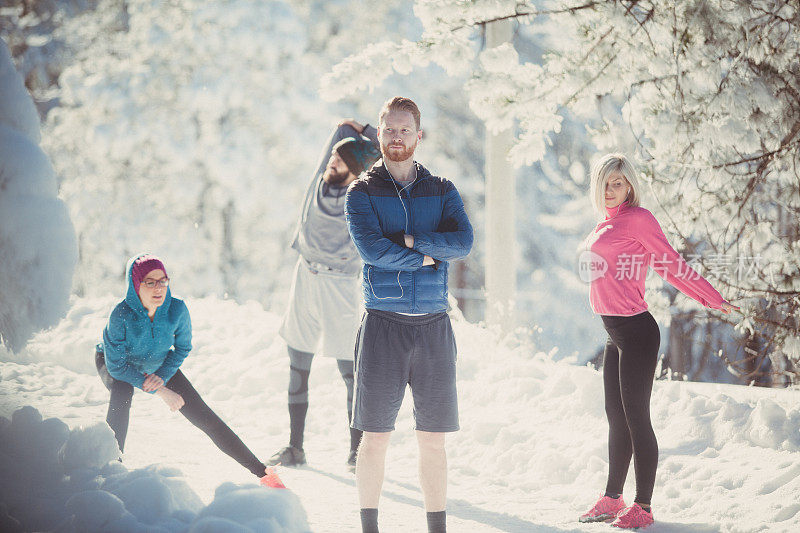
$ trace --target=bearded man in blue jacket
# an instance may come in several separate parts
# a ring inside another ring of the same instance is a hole
[[[430,532],[445,532],[446,476],[445,433],[459,430],[456,383],[456,344],[448,313],[448,262],[465,257],[472,247],[473,231],[460,196],[452,182],[433,175],[413,159],[415,150],[422,137],[419,108],[409,98],[395,97],[385,103],[379,115],[378,138],[383,158],[362,177],[351,184],[346,195],[345,212],[351,237],[363,261],[362,286],[366,311],[363,317],[356,344],[356,375],[352,427],[363,431],[356,469],[363,532],[378,532],[377,512],[383,477],[386,451],[407,383],[413,394],[415,425],[420,453],[420,479]]]

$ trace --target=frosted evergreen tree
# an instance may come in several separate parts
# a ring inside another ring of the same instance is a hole
[[[306,160],[316,158],[316,150],[304,149],[303,126],[315,117],[311,106],[293,105],[313,95],[313,79],[300,58],[302,29],[282,2],[185,2],[154,5],[149,2],[100,2],[95,10],[65,21],[55,34],[64,36],[72,58],[59,79],[60,104],[48,115],[46,136],[49,149],[64,180],[63,191],[78,224],[81,265],[75,288],[79,294],[106,292],[119,284],[125,257],[142,250],[153,251],[172,261],[180,275],[180,289],[185,294],[249,295],[275,290],[276,277],[264,273],[280,271],[283,248],[293,222],[281,203],[269,199],[292,198],[293,183],[283,178],[289,168],[305,168]],[[287,96],[285,88],[291,79],[297,87]]]
[[[15,67],[5,42],[0,40],[0,154],[0,341],[14,352],[21,349],[35,332],[55,324],[66,312],[76,258],[75,234],[65,205],[59,197],[54,170],[48,158],[39,146],[40,138],[39,118],[33,103]]]
[[[800,10],[795,3],[767,0],[639,1],[417,1],[414,9],[426,29],[418,41],[385,42],[342,62],[332,72],[330,83],[353,74],[359,62],[374,62],[375,72],[408,71],[413,67],[434,62],[453,72],[471,75],[466,86],[474,112],[496,130],[516,122],[520,131],[510,158],[520,166],[542,160],[552,135],[559,132],[566,111],[586,121],[599,151],[621,150],[637,153],[649,194],[647,203],[662,223],[673,244],[730,299],[742,306],[744,314],[732,317],[710,316],[712,322],[727,322],[738,331],[744,345],[743,359],[727,351],[721,354],[731,371],[751,380],[761,372],[766,359],[771,359],[773,370],[797,381],[800,361],[800,334],[798,330],[800,287],[800,183],[797,168],[800,149]],[[511,45],[480,52],[474,38],[484,23],[507,18],[550,36],[552,45],[539,64],[521,61]],[[667,289],[649,297],[653,309],[662,322],[669,323],[668,303],[676,315],[690,311],[693,303]],[[379,77],[363,81],[364,88],[380,82]]]
[[[79,295],[102,294],[119,289],[125,257],[145,249],[165,256],[180,274],[176,287],[183,295],[221,295],[283,307],[294,253],[288,246],[301,198],[323,142],[339,118],[352,116],[372,124],[386,93],[365,94],[334,105],[319,98],[320,77],[336,62],[385,35],[419,34],[419,25],[405,2],[380,2],[368,11],[359,8],[360,2],[268,1],[191,1],[153,4],[147,1],[100,0],[92,10],[61,19],[51,38],[64,43],[65,68],[52,89],[59,101],[46,115],[45,144],[63,181],[62,192],[72,211],[79,235],[80,265],[74,288]],[[459,84],[439,72],[428,110]],[[374,16],[407,21],[388,31],[374,23]],[[475,165],[465,159],[447,169],[462,176]],[[425,142],[448,144],[446,130]],[[386,85],[393,94],[402,83],[397,80]],[[457,98],[444,103],[457,106]]]

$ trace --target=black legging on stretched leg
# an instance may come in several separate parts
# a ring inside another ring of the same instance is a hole
[[[605,408],[609,424],[609,471],[606,492],[618,494],[622,493],[630,461],[633,454],[636,482],[636,503],[650,504],[655,480],[658,458],[658,447],[650,416],[650,400],[660,341],[660,333],[656,322],[648,311],[631,317],[601,316],[604,326],[609,335],[605,348],[603,373],[605,397]]]
[[[205,433],[217,447],[252,473],[259,477],[264,476],[266,467],[244,444],[241,440],[206,404],[185,376],[179,370],[164,386],[180,395],[184,401],[184,405],[179,412],[195,426]],[[129,415],[133,393],[133,386],[126,382],[114,379],[107,370],[103,353],[96,352],[95,361],[98,372],[104,384],[111,393],[107,417],[107,422],[114,432],[121,452],[124,448],[129,422]]]

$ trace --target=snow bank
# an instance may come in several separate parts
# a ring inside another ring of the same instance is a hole
[[[458,381],[461,430],[447,437],[449,472],[448,520],[452,530],[476,533],[507,531],[597,531],[605,525],[577,524],[576,519],[605,486],[608,465],[607,436],[601,372],[557,361],[529,345],[517,343],[478,326],[453,319],[458,348]],[[800,532],[800,391],[715,384],[657,381],[652,395],[652,417],[661,452],[653,500],[656,522],[652,532]],[[187,299],[192,316],[194,349],[181,368],[206,401],[262,460],[287,443],[289,430],[286,400],[288,361],[284,342],[276,335],[281,318],[254,302],[241,305],[227,299]],[[156,398],[137,391],[134,398],[124,464],[135,471],[120,474],[132,484],[135,475],[190,483],[190,492],[209,505],[202,511],[183,503],[158,508],[163,520],[174,519],[203,531],[267,530],[256,509],[270,506],[267,495],[241,483],[251,475],[225,456],[200,432]],[[32,404],[76,427],[103,421],[109,396],[92,367],[92,349],[115,298],[95,299],[75,299],[66,319],[53,330],[39,333],[16,359],[22,363],[0,362],[0,414],[7,414],[22,405]],[[311,374],[310,401],[304,444],[309,462],[308,468],[280,470],[281,479],[302,502],[315,533],[338,533],[358,527],[358,501],[354,481],[344,464],[349,444],[345,406],[345,390],[334,361],[316,357]],[[411,395],[406,393],[389,449],[380,518],[387,531],[425,530],[417,473],[417,442],[414,434]],[[103,490],[123,502],[125,510],[136,518],[136,506],[104,475],[87,474],[79,479],[98,480],[80,490]],[[627,499],[635,493],[633,465],[624,491]],[[153,463],[175,466],[187,476],[183,479],[163,467],[145,467]],[[103,499],[112,507],[109,496],[88,494],[81,497]],[[275,506],[300,509],[296,500]],[[178,494],[171,492],[178,503],[192,499]],[[65,367],[85,365],[76,372]],[[95,472],[84,462],[84,472]],[[80,498],[71,505],[80,510]]]
[[[213,533],[224,531],[267,531],[276,533],[309,530],[304,510],[298,498],[290,491],[277,489],[265,489],[260,487],[238,486],[232,483],[221,484],[216,491],[214,501],[199,513],[191,529],[192,533],[206,532]],[[235,528],[235,523],[245,527]]]
[[[530,494],[560,501],[577,514],[604,488],[608,469],[607,432],[601,371],[554,362],[545,354],[531,352],[530,346],[497,347],[497,340],[472,324],[460,323],[454,326],[461,351],[459,363],[459,386],[462,430],[451,438],[448,450],[451,468],[477,476],[490,476],[493,484]],[[654,386],[651,407],[653,421],[661,452],[653,502],[657,520],[676,522],[687,530],[700,519],[723,531],[800,531],[800,405],[800,391],[699,383],[659,381]],[[636,494],[632,463],[624,493],[631,499]]]
[[[68,310],[63,320],[51,328],[40,332],[29,341],[25,349],[17,353],[5,353],[0,346],[0,360],[13,361],[21,363],[42,362],[52,363],[78,373],[97,376],[93,356],[96,344],[102,340],[102,331],[113,308],[124,296],[124,280],[119,279],[119,295],[95,299],[77,298],[73,296]]]
[[[38,145],[40,138],[38,115],[19,75],[16,71],[5,42],[0,40],[0,152],[0,276],[0,340],[12,350],[19,350],[36,331],[55,324],[66,312],[73,271],[77,260],[77,246],[74,231],[65,205],[57,196],[56,180],[50,161]]]
[[[10,420],[0,416],[0,531],[37,531],[80,532],[120,531],[177,532],[264,531],[283,533],[308,531],[305,511],[292,491],[228,483],[220,486],[211,504],[204,508],[202,502],[176,469],[155,465],[130,471],[116,461],[119,451],[111,429],[103,422],[84,428],[71,429],[58,418],[43,419],[38,410],[28,406],[14,412]]]

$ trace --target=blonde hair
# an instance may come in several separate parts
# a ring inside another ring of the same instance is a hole
[[[415,121],[417,130],[420,130],[420,125],[421,115],[418,107],[410,98],[396,96],[386,101],[379,113],[379,124],[381,124],[386,116],[393,111],[405,111],[411,113]]]
[[[631,188],[625,200],[630,207],[639,207],[641,198],[640,187],[635,168],[628,158],[623,153],[609,153],[600,158],[592,167],[591,174],[591,200],[596,211],[602,215],[606,215],[605,204],[605,191],[610,176],[615,173],[621,174],[627,180]]]

